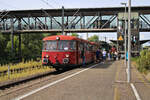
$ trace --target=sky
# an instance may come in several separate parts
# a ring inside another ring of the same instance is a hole
[[[106,7],[116,7],[121,6],[120,2],[126,2],[127,4],[128,0],[0,0],[0,8],[1,10],[6,9],[33,9],[48,8],[52,9],[50,8],[61,8],[62,6],[62,5],[66,8],[89,8]],[[132,6],[150,6],[150,1],[148,0],[131,0],[132,2]],[[46,4],[47,3],[49,4]]]
[[[93,8],[110,7],[119,7],[123,6],[119,3],[124,2],[128,3],[128,0],[0,0],[0,10],[19,10],[36,9],[42,9],[40,8],[46,9],[50,9],[61,8],[63,5],[66,8]],[[131,5],[134,6],[150,6],[150,0],[131,0]],[[107,37],[107,40],[112,39],[116,39],[116,33],[100,33],[98,34],[100,39],[100,40],[104,40],[104,37]],[[140,40],[143,40],[150,39],[150,34],[148,33],[140,33]],[[84,34],[82,33],[80,37],[86,39],[86,34]],[[89,36],[91,36],[98,33],[90,33],[89,32]]]

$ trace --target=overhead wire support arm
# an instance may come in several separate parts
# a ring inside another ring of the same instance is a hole
[[[1,21],[6,15],[9,15],[7,14],[11,11],[5,11],[7,12],[3,15],[1,16],[0,14],[1,18],[0,16]],[[1,12],[1,14],[2,14],[2,13]]]
[[[88,26],[88,25],[96,16],[98,14],[95,14],[87,23],[85,26],[87,26],[89,27],[87,27],[87,29],[91,27],[91,25],[92,25],[97,21],[99,17],[98,17],[94,20],[92,24],[91,24]]]
[[[51,19],[53,19],[56,24],[60,25],[60,27],[62,27],[61,23],[60,23],[54,18],[43,9],[40,9]]]
[[[80,17],[80,20],[79,18],[75,24],[76,25],[83,17]]]
[[[149,24],[141,15],[140,18],[149,26],[150,26],[150,22]]]
[[[75,18],[79,17],[77,15],[74,19],[73,17],[79,12],[80,8],[78,8],[76,12],[73,14],[72,19],[68,25],[69,28],[69,25],[72,25],[73,21],[77,19]]]
[[[2,19],[7,15],[9,15],[7,14],[11,11],[6,11],[6,13],[0,17],[1,21],[0,22],[5,20]],[[3,28],[4,30],[5,25]],[[7,20],[6,18],[5,22]],[[5,12],[5,11],[4,10],[4,12]],[[2,13],[1,12],[1,14],[2,14]],[[0,31],[1,31],[1,30],[0,29]]]
[[[47,2],[47,1],[44,0],[40,0],[47,5],[52,8],[56,8],[54,7]]]
[[[93,21],[94,22],[90,24],[87,28],[88,29],[100,18],[98,17]]]
[[[143,16],[150,24],[150,20],[144,15]]]
[[[62,6],[62,35],[66,35],[66,33],[64,33],[64,6]]]
[[[110,21],[110,23],[117,17],[115,15],[111,17],[101,28],[101,29],[105,27],[105,25],[107,25]]]
[[[97,15],[93,16],[87,23],[86,26],[88,26],[88,25],[96,16]]]
[[[69,25],[67,26],[72,25],[72,23],[76,20],[78,16],[75,17],[75,18],[71,20],[72,21],[68,24]],[[74,16],[73,15],[73,17],[74,17]]]

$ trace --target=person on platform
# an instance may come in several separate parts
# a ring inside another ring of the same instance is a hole
[[[96,62],[100,62],[100,51],[99,48],[96,52]]]
[[[107,54],[108,58],[108,60],[111,60],[111,56],[110,58],[111,55],[109,51]]]
[[[81,52],[82,64],[84,67],[85,65],[85,48],[83,46],[83,50]]]
[[[107,53],[106,54],[105,48],[102,53],[103,55],[103,61],[105,62],[106,61],[106,57]]]

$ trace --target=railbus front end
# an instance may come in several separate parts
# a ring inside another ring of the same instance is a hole
[[[68,40],[68,39],[61,36],[52,36],[53,38],[48,39],[48,38],[43,40],[43,44],[42,57],[42,64],[44,65],[53,66],[56,70],[60,70],[69,68],[71,66],[75,66],[77,65],[76,56],[76,40],[70,40],[72,39]]]

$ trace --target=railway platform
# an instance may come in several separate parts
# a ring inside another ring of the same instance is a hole
[[[0,90],[2,92],[5,94],[7,90],[7,95],[0,96],[0,100],[92,100],[144,100],[149,100],[150,96],[150,86],[149,82],[145,79],[141,73],[140,73],[132,66],[131,70],[132,74],[131,77],[131,83],[128,83],[126,81],[126,68],[125,68],[123,60],[118,60],[120,61],[108,61],[103,64],[103,63],[91,65],[84,67],[77,68],[60,73],[54,74],[49,75],[44,78],[33,80],[31,82],[27,82],[10,88],[5,90]],[[8,93],[8,91],[13,91],[15,92]],[[134,90],[131,85],[132,82],[133,87],[134,85]]]

